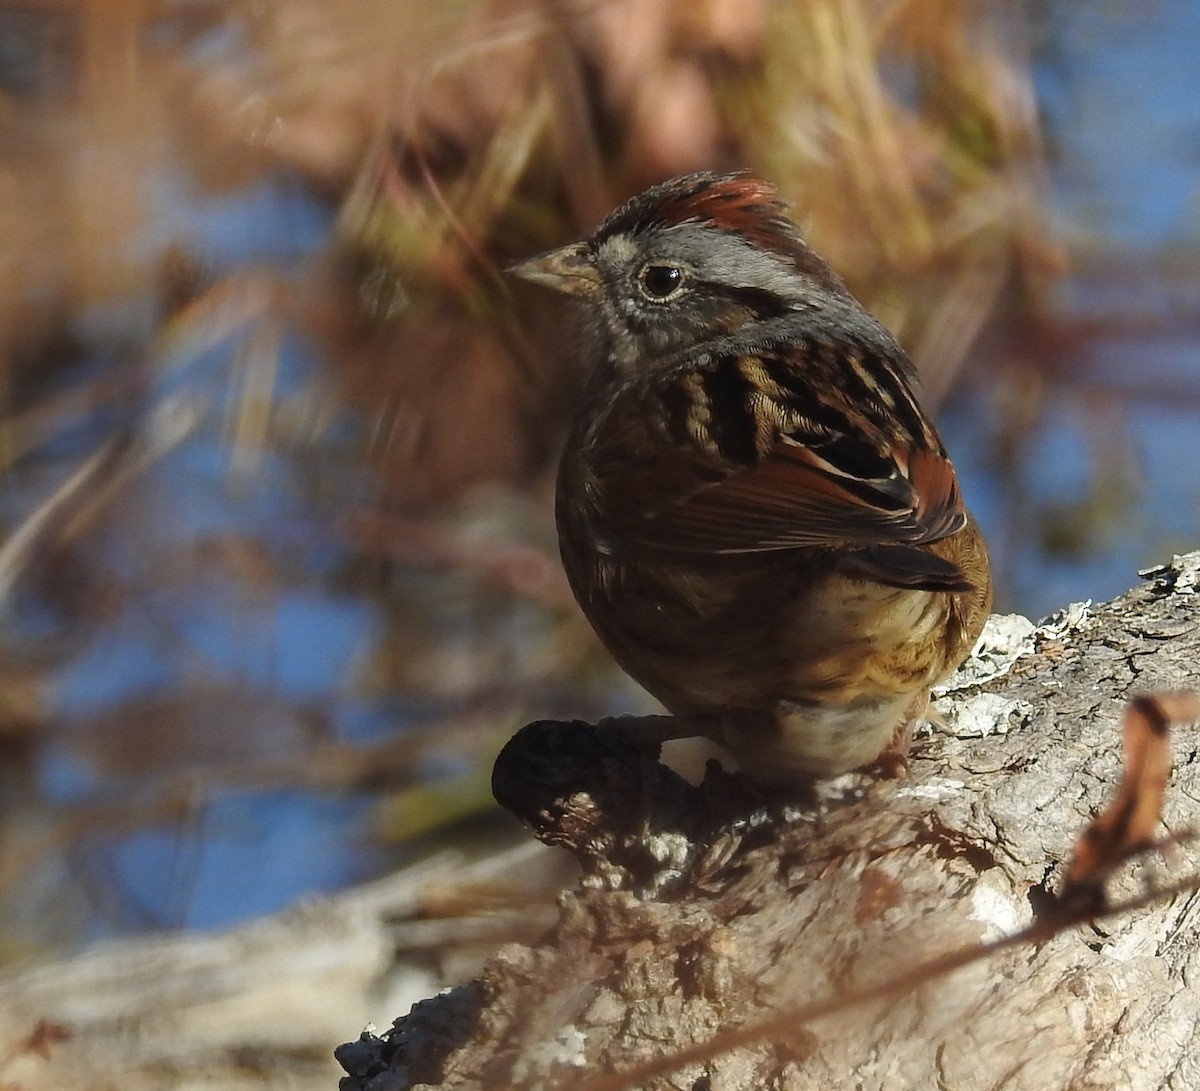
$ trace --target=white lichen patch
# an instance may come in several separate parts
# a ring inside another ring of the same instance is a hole
[[[1138,575],[1144,579],[1153,579],[1158,589],[1181,595],[1194,595],[1200,582],[1200,551],[1194,551],[1183,555],[1175,554],[1168,564],[1154,566],[1139,571]]]
[[[1090,600],[1071,604],[1049,616],[1036,626],[1027,618],[1019,614],[996,615],[989,617],[971,654],[953,675],[932,690],[935,699],[983,685],[1008,673],[1021,657],[1032,653],[1045,643],[1065,644],[1071,635],[1085,626],[1090,620]],[[1200,574],[1200,553],[1196,553],[1198,570]]]
[[[1091,599],[1079,602],[1075,602],[1043,619],[1036,629],[1034,635],[1035,643],[1046,641],[1062,642],[1072,634],[1084,627],[1091,618]]]
[[[1013,727],[1025,722],[1032,711],[1032,707],[1026,702],[991,693],[978,693],[966,697],[950,696],[940,699],[934,706],[945,722],[945,731],[957,738],[982,738],[994,735],[1004,735]]]
[[[990,616],[971,654],[952,676],[933,690],[935,697],[976,686],[1006,674],[1019,657],[1033,651],[1035,627],[1029,619],[1016,614]]]

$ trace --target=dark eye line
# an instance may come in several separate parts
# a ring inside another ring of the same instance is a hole
[[[743,307],[750,311],[759,319],[766,319],[780,316],[792,309],[789,302],[769,290],[744,286],[736,286],[707,281],[704,286],[711,296],[722,298],[737,306]]]

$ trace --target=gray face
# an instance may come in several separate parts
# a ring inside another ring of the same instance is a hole
[[[605,239],[594,257],[602,288],[594,297],[598,319],[613,351],[613,360],[619,371],[636,368],[640,363],[680,353],[753,324],[814,306],[814,283],[785,258],[755,247],[739,236],[693,222],[629,235],[619,234]]]

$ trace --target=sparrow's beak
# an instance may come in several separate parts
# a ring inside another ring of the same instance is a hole
[[[518,277],[572,296],[585,297],[593,295],[598,292],[602,285],[590,248],[585,241],[568,245],[533,257],[509,267],[507,272]]]

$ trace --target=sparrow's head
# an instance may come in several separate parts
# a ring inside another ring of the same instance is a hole
[[[797,311],[819,309],[831,296],[846,300],[845,286],[825,261],[802,240],[771,184],[744,173],[718,174],[703,172],[678,177],[655,186],[620,206],[586,239],[528,259],[509,270],[516,275],[574,297],[589,307],[591,320],[608,346],[607,358],[621,371],[682,352],[747,326]]]

